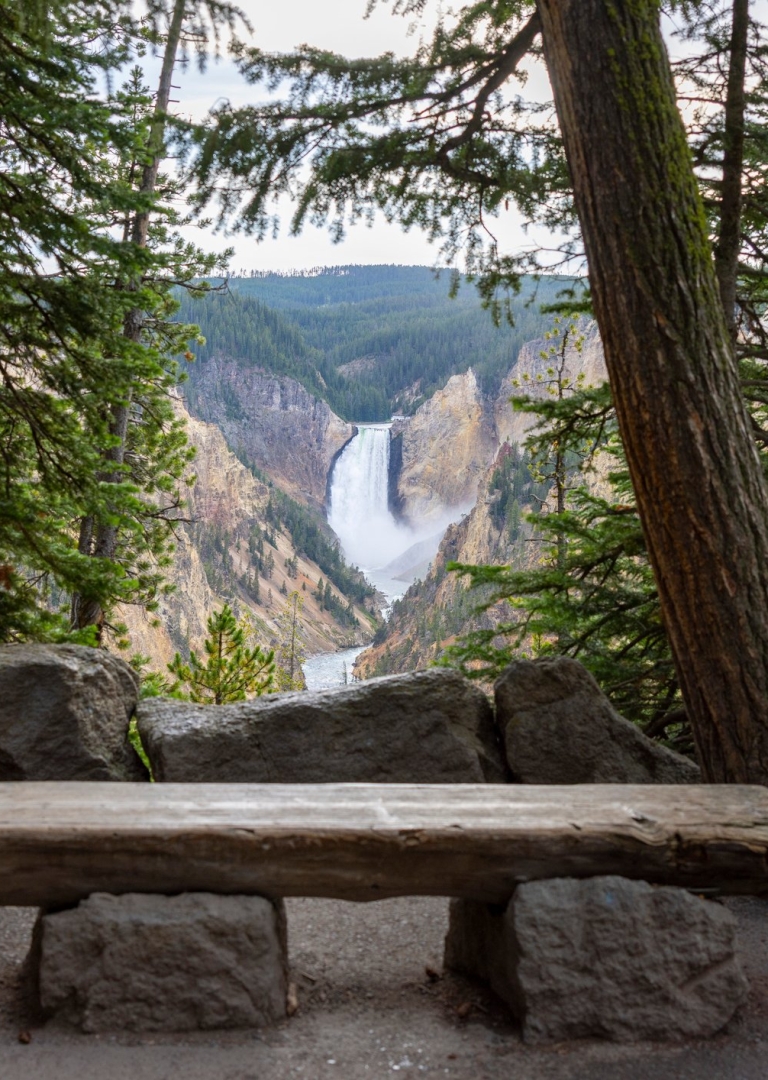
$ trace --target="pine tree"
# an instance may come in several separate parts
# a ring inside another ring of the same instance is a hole
[[[177,652],[168,669],[177,681],[172,691],[174,695],[184,697],[194,702],[220,705],[244,700],[249,696],[259,696],[274,689],[275,666],[273,650],[265,651],[257,644],[249,647],[246,640],[247,623],[237,621],[228,604],[223,609],[209,618],[207,622],[208,637],[204,643],[206,658],[205,664],[192,650],[187,664]]]
[[[109,437],[102,450],[106,468],[97,476],[102,489],[113,494],[104,512],[85,514],[80,525],[79,549],[82,554],[120,566],[130,579],[140,583],[127,598],[151,603],[169,559],[170,519],[182,505],[178,481],[191,455],[184,455],[185,437],[166,396],[177,380],[176,364],[166,362],[167,353],[182,352],[197,327],[181,327],[168,321],[178,304],[171,296],[171,286],[185,286],[200,292],[199,279],[214,270],[218,262],[172,234],[179,215],[156,197],[162,182],[165,200],[180,195],[179,186],[160,175],[173,71],[180,49],[185,19],[196,10],[194,0],[173,0],[163,40],[162,66],[154,102],[141,82],[141,70],[134,67],[122,101],[129,131],[133,136],[133,152],[118,171],[136,206],[122,215],[123,243],[132,249],[139,270],[113,284],[127,298],[119,332],[134,359],[130,380],[105,409]],[[109,606],[98,593],[77,592],[72,596],[71,619],[74,628],[94,626],[100,639]],[[132,504],[119,496],[128,484],[139,496]]]
[[[278,618],[279,634],[279,643],[277,649],[277,668],[276,677],[278,688],[285,691],[307,689],[302,666],[306,658],[300,636],[303,599],[299,592],[294,590],[288,597],[286,604]]]
[[[0,343],[0,486],[4,492],[0,526],[0,564],[5,568],[0,599],[0,640],[70,636],[73,640],[95,640],[101,620],[76,617],[71,631],[68,609],[69,597],[90,597],[103,613],[120,600],[151,604],[172,546],[168,519],[176,516],[181,499],[178,482],[189,459],[184,433],[166,398],[177,372],[167,356],[184,350],[192,329],[171,325],[173,280],[211,270],[214,264],[177,245],[167,229],[175,216],[167,211],[152,237],[151,252],[125,242],[124,226],[146,212],[150,198],[130,177],[131,163],[143,154],[149,97],[133,74],[126,90],[107,94],[136,44],[145,43],[146,29],[111,3],[87,5],[64,0],[52,6],[46,22],[21,15],[20,5],[0,0],[0,90],[3,100],[3,137],[0,149],[0,310],[3,331]],[[130,401],[126,432],[120,437],[122,465],[115,467],[116,434],[111,418]],[[98,521],[117,531],[114,549],[98,560]],[[124,333],[125,322],[139,304],[144,320],[141,341]]]
[[[123,349],[105,354],[103,325],[120,321],[124,305],[107,282],[137,269],[131,253],[90,223],[102,206],[125,207],[126,197],[105,165],[115,147],[125,147],[125,136],[109,105],[94,93],[96,77],[126,57],[120,41],[110,32],[105,10],[97,5],[87,16],[78,5],[63,3],[56,8],[56,33],[34,20],[23,19],[18,5],[0,3],[0,91],[4,104],[3,137],[0,149],[0,203],[3,207],[0,246],[0,307],[3,331],[0,346],[0,481],[4,507],[0,519],[0,562],[6,567],[0,602],[0,641],[65,633],[66,621],[57,611],[64,593],[82,583],[103,591],[120,587],[115,567],[93,567],[72,542],[71,524],[86,501],[98,504],[102,497],[96,477],[104,462],[97,445],[106,437],[104,411],[114,387],[122,386],[131,364]],[[90,45],[95,36],[103,46],[98,56]]]

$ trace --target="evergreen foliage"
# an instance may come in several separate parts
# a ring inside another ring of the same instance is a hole
[[[177,681],[171,689],[172,695],[199,703],[220,705],[244,700],[249,696],[259,696],[273,689],[275,672],[274,651],[264,651],[258,644],[247,645],[250,627],[245,620],[237,621],[229,605],[225,605],[221,611],[211,616],[207,622],[208,637],[204,643],[206,658],[205,662],[192,650],[187,664],[178,652],[167,669]]]
[[[508,617],[465,635],[460,643],[447,649],[444,661],[458,665],[469,677],[494,678],[518,655],[564,654],[578,658],[595,676],[621,713],[642,725],[654,735],[681,721],[679,689],[637,511],[614,425],[601,449],[615,462],[607,476],[612,492],[608,498],[592,494],[586,477],[569,491],[568,506],[561,512],[542,513],[539,507],[530,508],[527,515],[541,548],[541,563],[532,569],[517,570],[510,566],[470,566],[450,563],[449,568],[467,576],[473,588],[479,588],[477,611],[488,611],[503,603],[509,611]],[[558,431],[561,444],[575,409],[607,402],[605,386],[596,391],[582,391],[561,411]],[[577,443],[584,432],[576,429]]]
[[[0,2],[0,91],[4,100],[0,147],[0,384],[0,567],[0,640],[49,639],[96,640],[86,621],[69,621],[70,596],[90,597],[101,610],[121,600],[152,605],[171,547],[172,523],[181,501],[179,482],[190,456],[167,396],[178,375],[168,356],[183,350],[193,328],[169,321],[175,307],[170,284],[199,278],[217,264],[174,236],[175,212],[140,190],[137,177],[146,155],[152,100],[136,69],[124,87],[113,92],[118,70],[150,33],[116,5],[63,0],[51,9],[49,23],[23,17],[19,4]],[[157,212],[147,249],[126,242],[133,221],[151,206]],[[118,537],[108,558],[96,559],[98,522],[105,523]],[[118,436],[111,422],[115,412],[129,408],[127,429]],[[138,312],[141,334],[126,335],[126,322]],[[122,464],[114,464],[118,445]]]
[[[238,110],[227,103],[217,108],[210,127],[194,135],[195,163],[203,200],[218,199],[223,217],[237,216],[239,226],[262,236],[273,226],[272,202],[287,190],[299,193],[291,228],[296,233],[305,222],[328,222],[333,238],[342,238],[346,223],[372,216],[375,208],[409,228],[417,225],[442,244],[441,252],[450,266],[460,248],[465,251],[468,271],[480,275],[485,297],[490,299],[502,276],[515,294],[521,273],[537,264],[530,252],[514,256],[499,253],[488,220],[513,205],[523,221],[538,221],[549,227],[572,227],[574,218],[565,159],[548,105],[525,101],[523,94],[529,51],[537,55],[538,16],[531,0],[466,5],[455,17],[440,19],[433,33],[422,36],[412,56],[400,58],[390,54],[354,61],[307,45],[285,56],[241,46],[237,55],[242,72],[250,82],[285,94]],[[394,10],[413,16],[423,5],[404,4]]]
[[[277,689],[283,691],[300,690],[307,689],[302,666],[307,658],[301,640],[301,620],[304,599],[299,592],[294,590],[289,594],[285,606],[278,617],[279,637],[276,656],[276,677]]]

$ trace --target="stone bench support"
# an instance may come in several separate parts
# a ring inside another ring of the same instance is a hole
[[[722,1029],[746,996],[746,983],[735,954],[735,922],[730,912],[720,904],[700,899],[677,887],[659,887],[613,875],[581,880],[557,879],[520,885],[508,905],[495,907],[466,900],[453,900],[445,951],[445,966],[486,982],[508,1003],[521,1022],[525,1041],[537,1043],[598,1036],[618,1041],[667,1040],[710,1036]]]
[[[269,1025],[285,1016],[287,981],[286,927],[283,905],[259,897],[223,896],[205,893],[168,896],[147,894],[109,895],[94,894],[74,908],[42,916],[37,932],[39,995],[42,1011],[89,1032],[121,1030],[174,1032]]]

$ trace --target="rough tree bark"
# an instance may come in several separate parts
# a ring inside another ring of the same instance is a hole
[[[715,249],[715,264],[726,321],[732,338],[736,341],[738,321],[736,308],[738,271],[741,237],[742,175],[745,129],[745,79],[749,26],[749,0],[734,0],[733,7],[729,66],[724,116],[723,172],[721,186],[720,211],[720,226]]]
[[[733,348],[722,306],[707,229],[659,25],[659,0],[539,0],[544,46],[586,248],[592,292],[620,427],[666,623],[704,775],[710,781],[768,783],[768,496],[743,405]]]

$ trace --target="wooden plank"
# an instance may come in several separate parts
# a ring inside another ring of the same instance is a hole
[[[592,785],[545,787],[506,785],[233,785],[66,783],[0,783],[0,904],[51,904],[71,903],[91,893],[208,891],[276,896],[320,896],[362,901],[402,895],[447,895],[503,903],[518,882],[540,878],[614,873],[655,882],[735,893],[768,892],[768,789],[743,786],[648,786]]]

